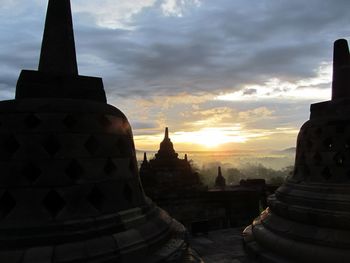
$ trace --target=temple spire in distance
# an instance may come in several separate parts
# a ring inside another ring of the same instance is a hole
[[[224,177],[222,175],[221,168],[219,165],[218,170],[218,174],[215,180],[215,186],[218,187],[225,187],[226,185],[226,181]]]
[[[42,43],[39,65],[38,71],[42,72],[47,72],[62,75],[78,75],[74,37],[70,0],[49,0],[48,5],[44,33]]]
[[[165,129],[165,135],[164,139],[169,139],[169,135],[168,128],[167,126]]]

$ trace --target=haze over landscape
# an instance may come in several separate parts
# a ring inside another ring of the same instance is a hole
[[[138,1],[124,0],[76,0],[72,2],[79,69],[81,75],[99,76],[103,78],[109,102],[123,111],[132,125],[136,147],[140,150],[156,151],[163,136],[164,127],[168,126],[177,151],[264,151],[268,154],[295,146],[296,138],[299,128],[309,117],[309,104],[330,99],[332,47],[333,41],[338,38],[349,38],[350,17],[348,13],[350,2],[346,0],[327,1],[323,0],[302,1],[274,0],[235,1],[229,0],[142,0]],[[12,99],[20,69],[36,69],[38,59],[47,1],[31,0],[0,0],[0,61],[0,100]]]

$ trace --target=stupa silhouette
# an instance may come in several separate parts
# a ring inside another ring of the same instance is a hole
[[[78,75],[70,4],[70,0],[49,0],[44,34],[38,71],[22,70],[18,81],[15,100],[4,101],[0,102],[0,248],[0,262],[34,263],[49,262],[180,262],[187,247],[184,227],[155,205],[145,196],[139,179],[132,132],[127,119],[123,113],[116,108],[107,104],[102,79]]]
[[[350,262],[350,140],[350,56],[347,40],[341,39],[335,42],[334,49],[332,100],[311,105],[311,112],[310,119],[301,127],[298,137],[294,173],[268,200],[269,208],[244,231],[244,237],[248,251],[260,262],[272,262],[276,263],[287,262],[311,262],[326,263],[330,262],[345,263]]]

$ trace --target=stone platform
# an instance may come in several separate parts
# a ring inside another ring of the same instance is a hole
[[[189,239],[192,247],[202,258],[205,263],[255,263],[249,259],[246,254],[243,247],[242,235],[241,234],[243,230],[242,228],[228,228],[230,229],[225,229],[209,232],[208,235],[203,235],[193,236]]]

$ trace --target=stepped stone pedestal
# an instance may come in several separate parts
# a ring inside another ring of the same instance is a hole
[[[350,262],[350,58],[348,46],[346,40],[336,40],[334,47],[334,63],[332,101],[312,104],[310,119],[301,128],[297,141],[297,148],[294,173],[286,181],[268,200],[269,207],[243,232],[246,249],[259,262],[272,262],[276,263],[291,262],[301,263],[306,262],[332,262],[343,263]]]

